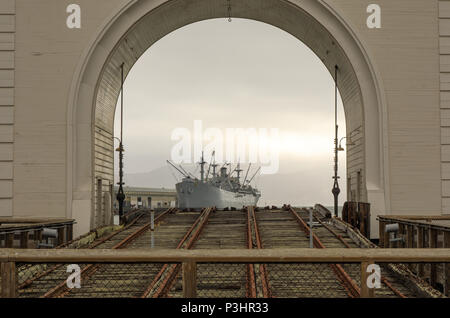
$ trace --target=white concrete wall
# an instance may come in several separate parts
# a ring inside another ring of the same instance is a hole
[[[14,146],[14,87],[15,83],[14,79],[15,57],[15,0],[2,0],[0,3],[0,216],[13,216],[13,180],[14,176],[13,169],[13,162],[14,156],[13,152]]]
[[[441,0],[439,3],[439,18],[440,52],[440,87],[441,127],[441,169],[442,191],[442,210],[443,214],[450,214],[450,1],[445,1]]]
[[[384,143],[382,147],[386,150],[386,157],[387,168],[384,174],[386,189],[385,193],[387,206],[385,211],[378,206],[376,198],[381,191],[373,191],[373,196],[369,196],[369,202],[374,203],[371,210],[374,217],[377,213],[396,214],[421,214],[438,215],[442,213],[441,198],[441,145],[439,90],[439,39],[438,0],[357,0],[325,0],[339,12],[361,41],[379,76],[387,106],[387,110],[384,119],[386,125],[383,134]],[[380,4],[382,12],[382,29],[368,29],[365,21],[369,15],[365,13],[367,6],[372,3]],[[376,230],[378,225],[372,217],[372,232]]]
[[[66,26],[66,7],[75,1],[67,0],[0,0],[0,215],[75,217],[79,223],[75,229],[76,234],[86,231],[95,224],[96,216],[90,217],[95,208],[95,176],[111,182],[111,150],[92,156],[95,149],[111,147],[111,123],[92,122],[93,112],[86,112],[83,117],[68,106],[74,101],[75,107],[86,105],[92,109],[94,102],[106,96],[86,97],[95,95],[98,79],[92,74],[99,74],[104,64],[104,58],[113,50],[114,40],[103,36],[124,7],[135,0],[76,0],[82,8],[82,29],[70,31]],[[373,213],[418,214],[438,214],[450,211],[449,163],[450,159],[448,105],[450,62],[450,45],[447,41],[448,1],[428,0],[303,0],[293,0],[292,3],[307,7],[315,3],[322,3],[337,15],[359,42],[355,43],[370,60],[379,95],[361,102],[366,104],[379,97],[383,104],[375,118],[350,110],[346,119],[353,123],[363,120],[364,126],[364,147],[349,154],[349,166],[352,170],[352,178],[359,167],[363,168],[363,180]],[[382,30],[369,30],[366,25],[367,5],[376,2],[382,6]],[[96,50],[81,82],[76,78],[95,42]],[[317,36],[316,42],[311,42],[320,54],[330,45]],[[360,102],[349,90],[347,106],[356,107]],[[375,147],[369,142],[370,131],[380,131]],[[115,28],[126,26],[126,19],[139,14],[131,10]],[[149,7],[161,4],[163,0],[139,0],[138,4],[147,3]],[[356,75],[363,85],[370,80],[356,67]],[[262,0],[260,14],[273,9]],[[323,15],[323,25],[337,26]],[[294,22],[291,18],[282,20],[285,27]],[[80,92],[79,100],[73,101],[74,91]],[[381,129],[370,130],[375,122],[380,124]],[[350,49],[351,62],[357,63]],[[102,133],[94,128],[106,128]],[[164,34],[156,34],[152,41]],[[381,161],[372,159],[381,155]],[[276,12],[269,18],[276,18]]]

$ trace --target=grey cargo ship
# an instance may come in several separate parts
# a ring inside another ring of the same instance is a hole
[[[249,185],[259,171],[259,169],[255,172],[252,178],[247,179],[251,166],[250,164],[242,184],[241,181],[241,173],[244,171],[240,169],[239,163],[234,170],[230,172],[226,165],[222,165],[218,174],[216,171],[219,165],[214,162],[209,165],[208,169],[205,174],[205,167],[206,163],[202,154],[200,165],[200,179],[189,173],[181,166],[177,167],[169,161],[167,162],[184,176],[182,181],[176,184],[176,188],[178,199],[178,207],[181,209],[199,209],[207,207],[215,207],[218,209],[230,209],[234,208],[239,209],[246,206],[256,206],[261,194],[259,190]]]

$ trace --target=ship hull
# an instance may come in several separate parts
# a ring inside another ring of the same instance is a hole
[[[247,193],[243,193],[227,191],[213,186],[209,184],[198,182],[181,182],[176,185],[176,187],[178,198],[178,207],[181,209],[199,209],[207,207],[215,207],[218,209],[234,208],[239,209],[246,206],[256,206],[259,199],[259,196]]]

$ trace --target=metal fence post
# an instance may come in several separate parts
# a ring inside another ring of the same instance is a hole
[[[1,298],[17,298],[17,278],[16,267],[14,262],[0,262],[1,288]]]
[[[182,274],[183,290],[183,294],[184,298],[196,298],[197,296],[196,283],[197,285],[197,265],[195,261],[187,261],[182,263]]]
[[[367,281],[369,274],[367,271],[368,266],[374,262],[365,261],[361,261],[361,282],[360,297],[363,298],[373,298],[374,296],[374,288],[369,288]]]

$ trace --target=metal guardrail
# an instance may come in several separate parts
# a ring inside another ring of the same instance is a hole
[[[118,266],[140,266],[153,263],[162,264],[181,264],[182,282],[182,296],[187,297],[197,297],[197,278],[198,266],[225,264],[233,265],[244,264],[273,264],[279,267],[299,265],[304,266],[310,266],[309,273],[319,281],[324,270],[319,264],[343,264],[343,266],[354,266],[359,264],[360,282],[366,282],[370,272],[366,271],[370,264],[397,263],[450,263],[450,249],[291,249],[262,249],[206,250],[66,250],[29,250],[5,249],[0,251],[2,297],[17,297],[18,293],[19,277],[24,280],[18,269],[25,265],[61,263],[68,264],[100,264]],[[363,283],[360,287],[360,297],[372,297],[374,292],[368,285]],[[212,276],[222,274],[220,267],[216,266]],[[299,274],[292,270],[290,274]]]

